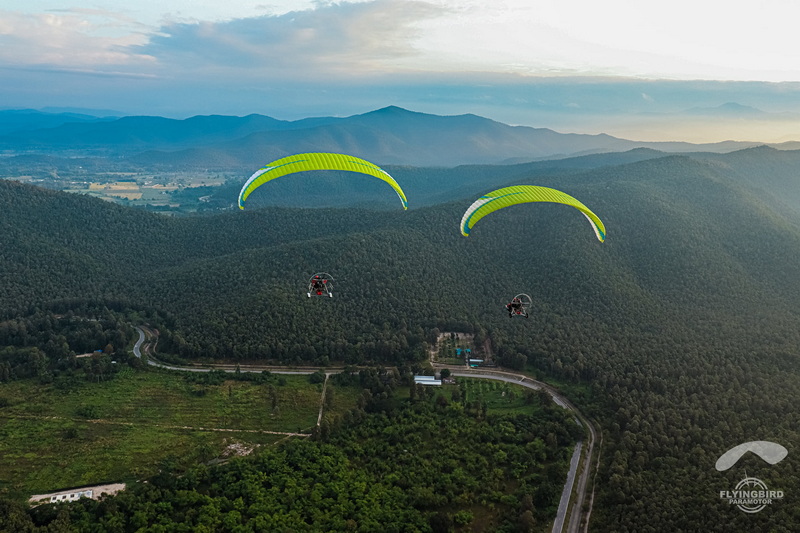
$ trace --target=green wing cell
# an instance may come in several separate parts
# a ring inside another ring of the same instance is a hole
[[[460,226],[462,235],[468,236],[472,228],[480,219],[489,214],[505,207],[522,203],[537,202],[546,202],[559,203],[574,207],[584,214],[589,221],[599,241],[604,242],[606,235],[606,231],[603,223],[594,213],[581,202],[569,195],[557,190],[539,186],[519,185],[499,189],[483,195],[470,206],[463,215]]]
[[[239,194],[238,204],[240,209],[244,209],[244,204],[249,195],[260,186],[274,179],[303,171],[324,170],[333,170],[354,172],[369,175],[382,180],[391,186],[400,198],[404,209],[408,208],[407,198],[398,184],[391,175],[379,167],[365,160],[350,155],[331,153],[302,153],[279,159],[258,170],[246,181]]]

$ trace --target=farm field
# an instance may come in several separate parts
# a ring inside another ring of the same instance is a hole
[[[184,194],[182,200],[175,197],[174,192],[194,189],[205,191],[223,184],[225,179],[219,176],[186,174],[179,173],[160,176],[153,176],[144,175],[128,176],[121,180],[103,180],[76,182],[71,182],[61,190],[74,193],[89,195],[113,201],[127,200],[128,205],[137,206],[151,205],[156,206],[179,206],[182,201],[197,200],[190,194]]]
[[[288,438],[294,433],[308,434],[316,424],[320,406],[322,385],[310,383],[307,376],[273,376],[265,383],[225,379],[213,384],[195,382],[195,377],[175,373],[126,370],[112,380],[98,383],[42,384],[29,380],[4,384],[0,392],[3,407],[0,416],[0,488],[27,494],[109,481],[130,481],[154,475],[162,468],[180,470],[198,462],[213,462]],[[360,390],[335,387],[333,404],[326,412],[343,412],[354,406]]]
[[[487,412],[498,414],[522,414],[529,415],[536,411],[539,407],[537,392],[509,383],[486,379],[457,377],[457,384],[447,384],[442,386],[446,395],[451,396],[454,389],[458,388],[465,403],[476,402],[486,406]],[[542,400],[549,403],[551,399],[545,392]]]
[[[193,211],[206,204],[216,191],[230,179],[242,178],[238,174],[197,171],[193,172],[104,172],[98,173],[66,172],[55,174],[40,173],[36,174],[0,173],[0,179],[14,180],[61,191],[90,196],[134,207],[167,208],[182,211]]]

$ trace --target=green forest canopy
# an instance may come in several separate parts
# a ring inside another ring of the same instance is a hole
[[[753,183],[743,178],[739,153],[714,165],[688,157],[667,157],[542,180],[587,200],[602,217],[612,236],[600,247],[581,225],[558,223],[563,210],[510,208],[482,221],[482,239],[464,239],[452,229],[469,200],[444,203],[399,214],[362,210],[276,208],[216,216],[172,219],[5,182],[0,183],[3,288],[0,299],[10,321],[35,311],[28,308],[79,299],[118,303],[143,312],[152,309],[165,319],[164,349],[185,358],[256,359],[300,363],[335,361],[395,364],[424,358],[425,343],[433,331],[468,331],[489,339],[500,360],[570,383],[586,384],[594,402],[585,406],[603,424],[605,444],[592,527],[614,531],[683,530],[727,531],[745,526],[780,531],[799,520],[786,500],[750,517],[719,501],[718,492],[736,484],[740,470],[726,477],[713,469],[717,456],[730,447],[749,440],[768,440],[785,444],[790,453],[777,470],[759,472],[788,494],[800,493],[792,444],[798,441],[798,317],[800,313],[800,234],[796,212],[757,189],[770,157],[756,150],[747,159]],[[337,277],[337,297],[325,302],[302,298],[307,276],[322,269]],[[506,298],[525,291],[535,298],[529,321],[510,321],[501,312]]]

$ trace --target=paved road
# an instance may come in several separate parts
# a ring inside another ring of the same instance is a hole
[[[247,372],[260,373],[264,371],[268,371],[272,373],[289,375],[296,374],[300,375],[311,374],[319,370],[323,370],[328,374],[343,370],[336,368],[323,368],[309,367],[297,368],[259,365],[239,365],[239,372]],[[150,355],[147,360],[147,364],[154,367],[171,370],[193,372],[209,372],[213,370],[222,370],[228,372],[235,372],[237,365],[224,364],[201,366],[185,366],[173,365],[156,361]],[[139,335],[139,338],[133,348],[134,355],[140,359],[142,356],[142,348],[148,356],[151,348],[148,344],[144,344],[149,341],[148,337],[154,337],[158,335],[137,325],[136,329]]]
[[[583,516],[583,508],[586,496],[590,476],[596,476],[599,461],[600,447],[598,447],[597,456],[594,456],[594,448],[597,441],[597,433],[592,422],[582,416],[579,412],[575,411],[583,426],[587,428],[589,432],[589,438],[586,451],[583,469],[578,479],[578,483],[575,500],[567,527],[567,533],[578,533],[581,531],[588,532],[589,521],[593,505],[594,487],[589,498],[585,516]],[[602,437],[600,443],[602,445]]]
[[[509,372],[478,369],[468,369],[463,366],[447,366],[451,371],[451,375],[456,376],[499,380],[504,382],[515,383],[524,387],[536,390],[544,390],[550,394],[556,404],[575,413],[578,423],[589,428],[590,439],[587,448],[587,457],[590,458],[595,440],[595,433],[591,424],[582,417],[577,409],[568,400],[547,384],[532,379],[526,376]],[[567,518],[567,513],[583,447],[583,443],[579,440],[574,451],[552,531],[554,533],[561,533]],[[578,479],[578,489],[573,510],[569,518],[567,532],[579,531],[581,519],[581,514],[590,468],[588,462]]]
[[[566,519],[566,512],[569,506],[569,503],[580,458],[582,447],[582,441],[578,441],[572,456],[566,483],[562,492],[557,514],[552,530],[553,533],[560,533],[563,529],[564,523]]]
[[[591,461],[596,435],[593,425],[579,412],[577,408],[557,391],[550,386],[526,376],[500,370],[471,369],[465,366],[433,364],[436,369],[449,368],[452,376],[489,379],[513,383],[535,390],[545,390],[553,399],[556,404],[575,413],[578,423],[588,428],[589,435],[583,469],[578,477],[578,487],[574,506],[567,525],[567,533],[576,533],[580,531],[582,509],[591,468]],[[554,524],[553,533],[562,533],[574,483],[579,465],[583,443],[579,440],[572,457],[570,467]],[[239,372],[261,372],[266,371],[279,374],[311,374],[322,369],[326,373],[326,377],[333,373],[342,372],[343,368],[325,368],[305,367],[301,369],[296,368],[254,365],[238,365]],[[235,371],[237,365],[179,366],[161,363],[148,357],[148,365],[160,368],[180,371],[201,372],[209,372],[213,370]],[[157,333],[137,326],[139,337],[133,348],[135,356],[141,358],[143,345],[146,354],[151,348],[147,342],[149,337],[157,338]],[[584,530],[588,530],[588,517],[591,510],[591,498]]]

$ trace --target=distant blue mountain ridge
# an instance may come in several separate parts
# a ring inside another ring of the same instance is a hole
[[[151,116],[99,117],[75,113],[47,113],[31,110],[0,111],[0,150],[7,154],[34,153],[57,155],[61,152],[125,157],[139,165],[192,166],[207,168],[232,168],[257,167],[271,160],[291,154],[312,151],[351,153],[379,164],[450,167],[465,164],[505,164],[647,148],[667,152],[726,152],[756,146],[760,143],[730,141],[710,144],[695,144],[683,142],[645,142],[623,139],[604,134],[559,133],[549,129],[509,125],[472,114],[445,116],[415,112],[394,105],[373,111],[347,117],[319,117],[288,121],[255,114],[244,116],[205,115],[179,119]],[[772,146],[791,150],[800,146],[795,142]]]

